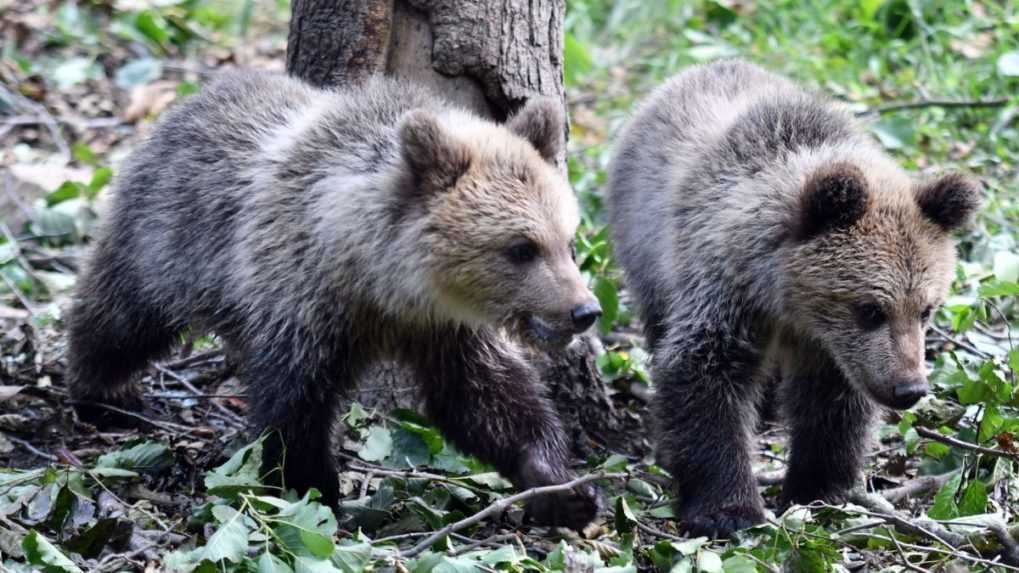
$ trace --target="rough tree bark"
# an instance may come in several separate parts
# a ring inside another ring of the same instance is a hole
[[[415,81],[484,116],[502,121],[534,95],[554,96],[565,104],[563,77],[563,21],[566,0],[293,0],[287,58],[288,73],[320,86],[351,85],[379,72]],[[592,362],[600,343],[594,337],[584,337],[564,352],[535,357],[541,365],[551,393],[569,430],[576,454],[586,456],[594,443],[603,443],[618,425],[611,402]],[[416,405],[406,373],[396,365],[387,365],[369,375],[356,398],[382,407]],[[565,156],[558,159],[565,170]]]

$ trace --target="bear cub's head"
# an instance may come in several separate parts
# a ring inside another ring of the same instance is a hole
[[[418,205],[428,254],[427,271],[436,296],[438,315],[466,324],[507,326],[524,341],[542,347],[561,346],[591,326],[602,312],[597,300],[590,291],[575,262],[574,240],[579,222],[578,206],[573,192],[553,163],[563,145],[565,123],[561,106],[551,99],[532,99],[503,126],[481,120],[462,112],[433,113],[418,109],[404,116],[400,129],[401,153],[413,177],[410,200]]]
[[[948,293],[955,269],[955,248],[950,234],[968,221],[980,205],[980,192],[976,183],[954,173],[923,183],[914,183],[903,172],[883,161],[831,162],[816,168],[805,177],[797,208],[794,238],[797,243],[788,268],[791,284],[786,301],[797,327],[828,351],[849,382],[882,405],[898,409],[910,408],[929,390],[925,362],[925,332],[933,314]]]

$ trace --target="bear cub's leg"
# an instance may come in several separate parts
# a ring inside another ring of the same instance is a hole
[[[473,332],[459,331],[434,337],[429,349],[415,358],[416,368],[424,386],[429,413],[447,436],[462,450],[492,464],[520,489],[564,483],[576,477],[569,468],[570,454],[564,433],[553,405],[540,392],[537,372],[522,357],[519,350],[490,331]],[[526,507],[528,516],[538,524],[565,526],[579,531],[596,518],[599,504],[595,488],[589,483],[568,492],[531,498]]]
[[[781,402],[791,425],[791,458],[782,492],[781,505],[785,506],[792,503],[806,504],[816,500],[838,503],[844,501],[846,493],[854,486],[862,468],[868,443],[868,436],[875,409],[873,402],[850,385],[836,366],[818,349],[804,349],[798,353],[798,361],[788,360],[780,390]]]
[[[734,531],[764,522],[763,504],[751,467],[751,434],[755,426],[759,379],[756,372],[760,357],[748,341],[725,335],[722,329],[687,329],[682,332],[670,332],[656,352],[653,377],[657,381],[658,389],[654,405],[657,424],[659,461],[673,476],[679,487],[678,517],[682,520],[684,529],[693,536],[729,537]]]
[[[262,472],[270,484],[295,489],[302,493],[312,486],[320,491],[323,503],[335,507],[339,500],[338,469],[332,446],[333,424],[340,396],[337,383],[352,379],[348,365],[336,362],[340,367],[313,363],[312,353],[305,354],[306,360],[295,360],[292,355],[281,350],[274,352],[270,350],[246,352],[242,367],[250,398],[250,419],[255,435],[264,431],[269,432],[264,446]],[[278,471],[282,464],[282,476]]]
[[[177,330],[172,327],[170,319],[150,303],[130,279],[129,271],[106,259],[100,249],[91,268],[83,277],[68,319],[69,343],[67,365],[68,385],[77,412],[82,419],[100,426],[133,427],[137,420],[102,407],[97,404],[105,404],[129,411],[139,411],[144,408],[140,395],[131,383],[133,376],[147,365],[148,361],[166,353],[175,341]]]

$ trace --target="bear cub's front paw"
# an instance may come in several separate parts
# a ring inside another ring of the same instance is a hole
[[[589,482],[563,492],[535,497],[525,502],[526,515],[530,521],[539,525],[568,527],[580,532],[597,517],[600,505],[597,489]],[[521,489],[567,483],[575,477],[557,457],[549,455],[547,451],[541,448],[534,448],[524,454],[513,481]]]
[[[589,482],[566,492],[541,496],[532,499],[525,503],[525,508],[528,519],[534,523],[539,525],[567,527],[576,531],[580,532],[597,517],[600,506],[597,491]]]
[[[731,537],[735,532],[765,522],[764,512],[760,508],[750,505],[735,505],[701,511],[691,511],[681,512],[682,518],[681,530],[691,537],[705,536],[716,539],[723,539]]]

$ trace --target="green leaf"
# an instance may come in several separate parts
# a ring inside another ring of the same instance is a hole
[[[401,427],[392,432],[392,450],[386,461],[388,465],[399,467],[414,467],[431,463],[431,449],[424,439],[418,433],[409,431]]]
[[[63,486],[58,489],[56,497],[52,502],[49,509],[46,524],[50,529],[59,533],[63,528],[66,520],[71,514],[76,500],[73,492],[67,486]]]
[[[723,564],[719,555],[713,551],[705,550],[701,550],[698,555],[697,562],[697,570],[706,573],[720,573],[723,568]]]
[[[51,207],[67,200],[79,197],[81,185],[73,181],[65,181],[55,190],[46,196],[46,206]]]
[[[33,233],[40,235],[56,237],[66,236],[73,239],[77,234],[77,228],[75,220],[72,216],[56,210],[55,209],[36,209],[33,215],[31,226]]]
[[[338,528],[332,509],[313,501],[313,495],[317,496],[317,492],[309,491],[301,500],[280,511],[275,519],[277,535],[288,550],[297,555],[324,558],[331,556],[335,548],[332,538]]]
[[[957,474],[943,485],[935,496],[934,503],[928,512],[928,516],[933,519],[946,520],[959,517],[959,508],[955,501],[955,496],[960,486],[962,477],[961,474]]]
[[[1000,55],[997,61],[997,70],[1000,75],[1012,77],[1019,76],[1019,50],[1014,50]]]
[[[743,555],[735,555],[724,560],[723,564],[723,569],[724,573],[757,573],[757,564],[751,559]]]
[[[598,299],[602,309],[602,315],[599,320],[600,327],[604,333],[612,328],[619,316],[619,300],[618,289],[615,281],[605,277],[600,277],[595,281],[594,294]]]
[[[63,544],[65,548],[86,558],[95,558],[99,555],[116,532],[118,520],[113,518],[105,518],[99,520],[96,524],[79,534],[69,539]]]
[[[53,572],[80,573],[81,569],[77,566],[57,548],[35,530],[31,530],[23,540],[21,546],[27,560],[30,564],[40,566],[47,573]]]
[[[586,46],[582,41],[578,40],[574,34],[567,32],[564,37],[564,79],[567,86],[575,84],[578,78],[589,71],[592,67],[593,61]]]
[[[107,167],[99,167],[93,174],[92,178],[87,187],[86,192],[89,198],[93,198],[111,181],[113,174],[112,168]]]
[[[257,440],[238,450],[227,462],[208,473],[205,479],[205,484],[210,494],[224,496],[234,496],[238,492],[261,488],[262,484],[260,477],[263,443],[266,436],[264,435]]]
[[[418,435],[427,446],[431,456],[442,452],[445,442],[441,434],[436,428],[409,421],[400,421],[401,428]]]
[[[202,558],[217,563],[224,560],[239,563],[243,558],[248,548],[248,539],[249,531],[244,522],[243,514],[228,506],[219,505],[212,508],[212,512],[221,523],[220,527],[208,540],[202,551]]]
[[[991,404],[986,406],[980,421],[978,435],[978,442],[982,443],[990,440],[996,436],[1001,430],[1004,423],[1004,419],[996,405]]]
[[[680,542],[674,541],[672,543],[672,547],[681,554],[687,556],[693,555],[704,545],[709,541],[706,537],[699,537]]]
[[[901,149],[906,146],[914,144],[915,138],[915,125],[912,119],[906,116],[896,116],[876,122],[871,128],[884,147],[891,150]]]
[[[79,142],[74,144],[72,147],[72,154],[75,159],[80,162],[87,165],[94,166],[98,163],[98,159],[94,152],[88,145]]]
[[[170,34],[166,27],[165,20],[150,10],[143,10],[137,14],[134,24],[137,30],[144,36],[158,45],[162,46],[169,40]]]
[[[958,509],[961,516],[965,516],[981,514],[985,512],[987,505],[988,498],[986,485],[981,480],[973,480],[966,487],[961,497],[958,505]]]
[[[612,454],[600,465],[600,469],[606,472],[618,472],[625,471],[628,461],[627,457],[620,454]]]
[[[347,543],[349,544],[337,546],[333,558],[333,563],[339,567],[344,573],[361,573],[367,569],[372,557],[372,546],[367,543]]]
[[[627,503],[624,496],[619,496],[616,501],[615,510],[615,523],[617,531],[623,533],[631,531],[638,520]]]
[[[258,573],[292,573],[293,571],[289,565],[277,557],[267,551],[262,553],[257,562],[258,568]]]
[[[149,58],[142,58],[131,61],[117,70],[114,78],[115,82],[119,87],[127,89],[133,87],[149,83],[158,79],[162,76],[163,70],[163,66],[160,60]]]
[[[102,455],[97,460],[97,467],[117,468],[146,473],[155,474],[173,465],[173,457],[169,446],[164,443],[152,441],[145,441],[126,448]]]
[[[986,298],[1000,296],[1019,296],[1019,283],[996,280],[992,280],[981,284],[979,288],[979,296]]]
[[[295,573],[343,573],[343,571],[335,567],[330,560],[314,557],[300,556],[295,558],[294,562],[295,566]]]
[[[393,441],[391,432],[385,427],[378,425],[372,425],[369,430],[369,434],[364,446],[358,453],[359,457],[366,461],[373,462],[377,462],[382,460],[389,456],[393,448]]]

